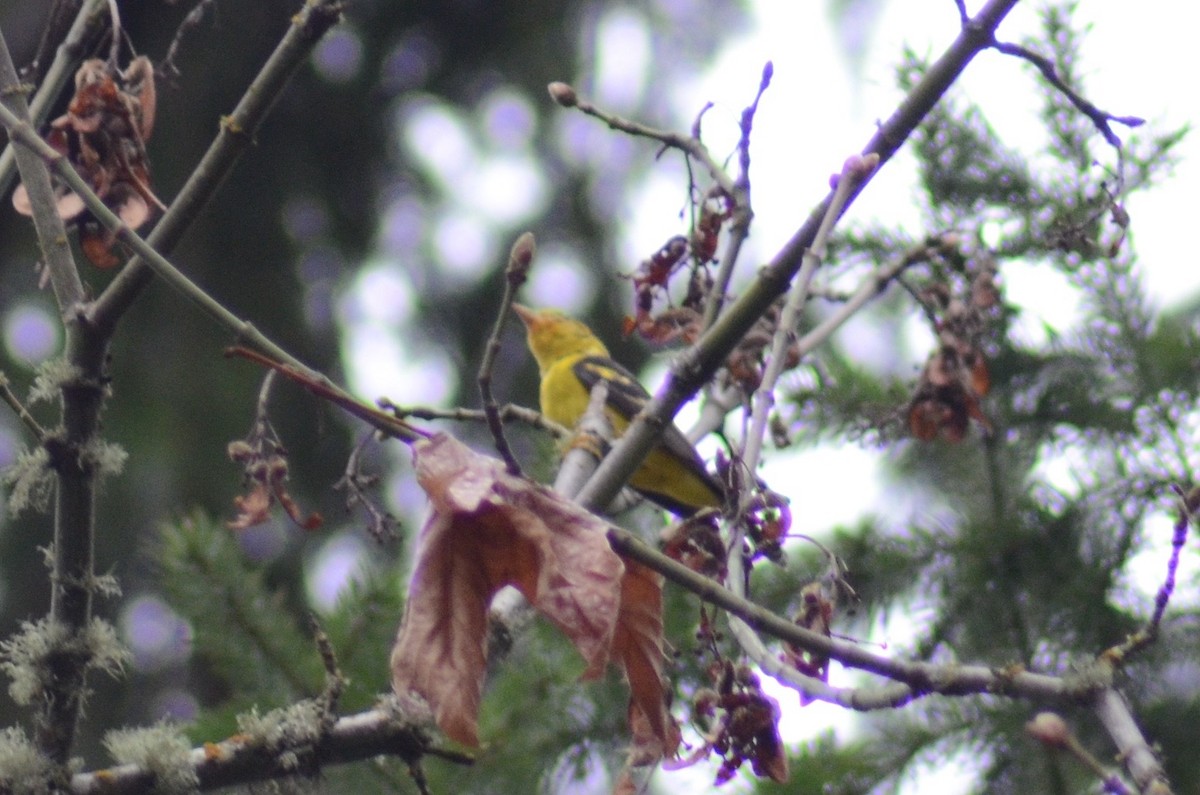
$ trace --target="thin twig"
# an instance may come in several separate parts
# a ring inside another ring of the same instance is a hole
[[[46,432],[11,389],[9,380],[4,373],[0,371],[0,399],[7,403],[20,420],[30,430],[39,446],[46,441]]]
[[[323,733],[327,735],[336,726],[338,706],[347,681],[338,664],[335,651],[331,641],[314,613],[310,613],[308,617],[309,628],[313,634],[313,640],[316,645],[325,669],[325,687],[318,699],[322,710],[322,723]]]
[[[715,159],[701,140],[697,137],[654,128],[605,111],[580,98],[575,90],[565,83],[551,83],[548,90],[557,103],[565,107],[572,107],[607,124],[610,128],[637,137],[643,137],[660,142],[664,147],[678,150],[688,157],[700,162],[708,172],[710,177],[730,196],[736,190],[732,179]]]
[[[866,277],[854,293],[832,313],[799,339],[794,347],[798,356],[803,357],[827,340],[866,303],[882,293],[888,284],[894,281],[907,269],[921,260],[909,254],[894,264],[882,268]]]
[[[1180,497],[1180,506],[1181,514],[1173,529],[1172,540],[1172,551],[1168,560],[1166,574],[1163,583],[1156,594],[1154,611],[1149,624],[1152,634],[1157,635],[1163,616],[1175,589],[1177,572],[1181,553],[1188,537],[1189,519],[1192,510],[1182,489],[1176,485],[1175,487]]]
[[[1001,693],[1040,703],[1082,703],[1111,684],[1112,667],[1098,661],[1064,676],[1033,673],[1021,667],[1003,668],[953,663],[939,664],[890,658],[872,652],[859,644],[814,632],[735,594],[712,579],[699,573],[655,550],[625,529],[609,526],[608,540],[618,554],[643,564],[711,604],[718,606],[740,619],[753,629],[808,651],[837,660],[846,666],[867,671],[893,681],[881,687],[837,689],[814,680],[813,690],[806,690],[811,697],[857,710],[871,710],[897,706],[931,693],[954,695]]]
[[[525,283],[536,249],[535,239],[531,232],[525,232],[517,238],[511,249],[505,273],[505,288],[495,323],[487,344],[477,379],[486,420],[497,450],[505,462],[508,474],[521,475],[521,468],[505,436],[498,405],[491,391],[492,371],[500,350],[500,340],[516,291]]]
[[[366,475],[361,472],[361,457],[366,448],[376,440],[376,432],[372,430],[364,435],[351,452],[342,476],[334,485],[334,490],[345,490],[348,494],[346,501],[347,510],[359,505],[368,513],[367,529],[381,545],[396,539],[397,520],[392,514],[379,506],[365,490],[379,481],[379,475]]]
[[[64,157],[35,135],[27,124],[22,123],[4,106],[0,104],[0,120],[20,144],[29,148],[51,165],[56,174],[77,194],[99,222],[113,233],[115,237],[133,249],[154,273],[191,300],[207,314],[240,338],[264,352],[277,363],[290,368],[289,377],[305,377],[309,382],[321,384],[329,393],[340,392],[343,398],[350,398],[324,376],[308,367],[267,337],[248,321],[241,319],[187,277],[126,225],[105,205]],[[393,419],[390,423],[384,418],[382,426],[394,433],[398,427]],[[101,313],[97,309],[92,316],[96,323],[100,322]],[[104,315],[106,320],[115,320],[116,316]],[[61,245],[66,246],[64,231]],[[122,272],[128,272],[131,264]]]
[[[774,406],[775,386],[784,369],[789,343],[795,334],[800,315],[807,302],[811,280],[825,255],[829,236],[845,205],[861,184],[868,180],[878,163],[878,156],[872,155],[861,157],[856,155],[847,160],[838,179],[834,194],[819,225],[812,244],[805,252],[802,265],[794,281],[781,315],[772,340],[772,347],[760,386],[755,395],[752,423],[745,444],[743,462],[748,471],[757,471],[769,415]]]
[[[729,195],[734,205],[730,217],[730,234],[705,305],[702,329],[707,329],[714,323],[722,308],[742,246],[748,237],[753,216],[749,173],[750,163],[750,138],[759,102],[769,85],[773,75],[773,63],[769,61],[764,65],[758,90],[753,102],[743,110],[739,123],[741,134],[738,145],[739,161],[739,173],[734,181]]]
[[[608,385],[600,379],[591,389],[588,406],[577,427],[574,439],[564,456],[555,480],[554,489],[571,499],[577,494],[591,475],[613,439],[613,429],[604,411],[608,396]]]
[[[1055,713],[1041,712],[1025,726],[1028,733],[1049,747],[1066,751],[1072,755],[1100,780],[1104,792],[1114,795],[1134,795],[1129,787],[1114,770],[1106,766],[1082,744],[1070,729],[1065,720]]]
[[[27,66],[22,69],[23,75],[39,83],[48,67],[51,53],[56,51],[62,41],[67,35],[69,30],[78,20],[83,4],[82,0],[53,0],[49,5],[49,13],[33,58]]]
[[[35,225],[66,330],[65,358],[75,374],[61,385],[61,430],[43,440],[56,478],[51,600],[48,620],[62,629],[62,646],[47,654],[44,686],[36,718],[36,742],[41,752],[56,764],[55,778],[65,780],[86,689],[85,676],[94,654],[82,639],[91,625],[94,576],[95,498],[99,468],[92,452],[98,439],[99,416],[104,400],[104,346],[96,346],[80,327],[77,305],[83,298],[83,288],[67,243],[64,225],[55,208],[49,174],[35,154],[18,146],[15,156],[33,208]],[[4,38],[0,34],[0,113],[13,136],[18,130],[42,144],[28,124],[27,109]]]
[[[226,350],[226,355],[244,358],[276,371],[318,396],[332,403],[348,413],[366,422],[384,434],[406,442],[412,442],[422,438],[428,438],[429,434],[383,411],[362,403],[324,376],[306,367],[293,365],[289,362],[280,362],[251,349],[236,346]]]
[[[1135,128],[1144,124],[1144,119],[1134,116],[1117,116],[1102,110],[1076,92],[1059,77],[1051,60],[1020,45],[1013,43],[1003,42],[993,39],[988,47],[1005,54],[1023,59],[1034,65],[1054,88],[1064,95],[1073,106],[1091,120],[1106,142],[1118,150],[1122,150],[1122,143],[1110,126],[1111,121],[1131,128]]]
[[[379,398],[377,405],[400,419],[411,418],[425,420],[444,420],[478,422],[486,422],[487,418],[483,410],[458,407],[446,409],[422,406],[402,406],[392,403],[388,398]],[[561,439],[569,437],[572,430],[549,419],[539,412],[524,406],[509,403],[499,406],[499,413],[502,421],[519,421],[539,430],[544,430]]]
[[[199,0],[196,4],[180,23],[173,37],[166,54],[159,66],[160,73],[171,78],[178,77],[181,73],[175,62],[184,39],[194,29],[200,25],[206,11],[210,8],[215,8],[215,0]]]
[[[84,290],[70,248],[63,219],[59,216],[49,173],[45,163],[33,152],[23,146],[15,146],[16,163],[30,200],[31,211],[40,246],[60,313],[65,313],[83,300]],[[20,84],[4,38],[0,34],[0,113],[4,126],[9,129],[9,137],[32,139],[52,152],[34,133],[30,124],[25,96],[26,87]]]
[[[108,61],[109,66],[115,70],[118,68],[120,47],[122,36],[122,28],[119,11],[116,0],[108,0],[108,9],[110,20],[110,45]]]
[[[1172,486],[1179,498],[1179,517],[1173,528],[1172,541],[1172,552],[1168,559],[1164,581],[1156,593],[1154,610],[1148,622],[1137,631],[1127,637],[1123,642],[1104,651],[1100,656],[1115,666],[1123,665],[1129,656],[1147,647],[1157,639],[1163,616],[1176,587],[1176,576],[1181,553],[1187,539],[1190,519],[1197,506],[1197,495],[1186,493],[1176,484]]]
[[[760,387],[755,394],[750,428],[743,440],[742,462],[747,472],[756,472],[766,432],[768,418],[774,406],[775,385],[783,371],[789,342],[794,337],[800,314],[807,301],[809,283],[825,254],[828,238],[847,200],[859,183],[868,178],[878,161],[877,157],[864,158],[856,156],[847,160],[842,170],[834,196],[818,229],[811,248],[805,253],[804,262],[795,280],[775,331],[770,354]],[[806,696],[813,697],[820,681],[780,662],[765,646],[751,627],[737,617],[731,617],[729,622],[732,633],[745,653],[769,674],[799,690]],[[741,553],[744,525],[734,521],[728,546],[730,550],[727,583],[734,594],[744,598],[745,584],[744,557]]]
[[[1094,699],[1093,710],[1116,746],[1119,758],[1129,772],[1139,792],[1145,795],[1170,795],[1172,791],[1161,763],[1136,722],[1125,699],[1118,691],[1110,687],[1100,691]]]
[[[964,0],[954,0],[956,8],[959,13],[961,26],[965,27],[970,22],[970,18]]]
[[[255,417],[255,423],[256,427],[252,433],[258,433],[269,425],[269,409],[270,399],[276,380],[277,374],[276,370],[269,370],[265,376],[259,390],[258,396],[256,400]]]

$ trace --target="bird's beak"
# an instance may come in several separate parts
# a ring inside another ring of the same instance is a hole
[[[536,318],[536,312],[525,306],[517,303],[513,303],[512,308],[515,313],[521,320],[527,328],[532,326]]]

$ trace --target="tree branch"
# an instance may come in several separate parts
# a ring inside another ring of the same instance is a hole
[[[437,756],[458,764],[472,764],[470,756],[430,746],[427,736],[421,727],[384,709],[375,709],[338,719],[316,744],[288,743],[269,749],[238,736],[216,743],[206,743],[190,752],[187,762],[195,774],[201,791],[298,774],[296,768],[286,765],[284,755],[290,752],[313,760],[318,767],[359,761],[382,755],[394,755],[410,761],[426,756]],[[127,764],[102,770],[78,774],[71,779],[70,792],[76,795],[118,795],[149,792],[155,786],[155,774],[145,767]]]
[[[806,221],[770,262],[736,303],[692,346],[674,360],[663,386],[630,426],[579,496],[580,502],[593,510],[602,509],[642,462],[679,409],[713,375],[736,344],[786,289],[800,268],[804,252],[809,248],[833,198],[832,191],[812,212]],[[978,53],[990,45],[996,28],[1018,0],[990,0],[928,71],[866,145],[863,154],[878,154],[881,167],[900,147]],[[870,176],[847,197],[847,207],[870,180]]]
[[[516,291],[525,283],[531,263],[536,251],[535,238],[531,232],[525,232],[517,238],[511,249],[505,272],[505,288],[492,333],[487,342],[477,379],[486,422],[498,452],[504,460],[509,474],[521,475],[521,468],[505,436],[499,407],[491,391],[492,370],[500,350],[500,340]]]
[[[173,250],[187,228],[215,193],[243,151],[250,146],[259,127],[296,70],[306,59],[319,39],[340,19],[342,0],[314,0],[306,3],[293,19],[292,25],[259,74],[251,84],[231,115],[222,118],[219,134],[148,239],[150,247],[165,254]],[[155,268],[147,262],[144,255],[130,261],[89,308],[88,319],[102,334],[110,335],[119,319],[153,277]]]
[[[1140,792],[1146,795],[1170,795],[1171,789],[1161,764],[1130,713],[1128,704],[1121,694],[1111,687],[1102,690],[1098,693],[1093,704],[1094,712],[1118,748],[1118,757],[1129,771]]]
[[[62,630],[56,634],[62,641],[45,656],[35,736],[39,749],[58,765],[58,777],[64,777],[84,698],[85,674],[94,652],[84,640],[90,624],[93,583],[94,501],[97,472],[95,449],[99,414],[103,399],[103,345],[98,350],[80,330],[76,308],[83,297],[83,289],[67,241],[64,225],[55,208],[49,174],[37,155],[21,146],[14,152],[30,198],[36,228],[60,311],[65,314],[67,359],[71,373],[60,386],[62,394],[62,430],[42,438],[56,476],[50,624]],[[0,38],[0,112],[12,134],[23,130],[38,141],[27,121],[27,109],[4,38]]]
[[[1039,703],[1080,703],[1111,684],[1112,667],[1101,661],[1067,676],[1056,676],[1029,672],[1022,667],[994,668],[978,665],[938,664],[889,658],[869,652],[861,645],[808,630],[764,608],[738,596],[715,581],[696,572],[653,549],[627,530],[611,526],[608,531],[609,542],[619,554],[643,564],[708,602],[724,609],[758,631],[812,652],[837,660],[846,666],[861,669],[892,680],[906,689],[897,691],[895,685],[866,689],[814,688],[810,695],[857,711],[897,706],[927,694],[959,695],[991,693],[1015,696]]]
[[[34,223],[39,243],[60,313],[83,301],[84,291],[69,245],[63,220],[58,213],[49,173],[45,162],[26,147],[10,145],[13,149],[19,171],[28,193]],[[20,83],[4,38],[0,34],[0,113],[11,138],[33,139],[41,143],[29,121],[29,113],[24,94],[28,88]]]

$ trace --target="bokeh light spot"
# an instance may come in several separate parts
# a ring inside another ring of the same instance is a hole
[[[133,653],[135,666],[142,670],[155,670],[184,661],[190,652],[192,640],[191,627],[160,598],[153,595],[143,595],[130,600],[123,609],[120,621],[121,628],[125,641]]]
[[[314,52],[313,61],[316,71],[326,80],[333,83],[345,83],[354,79],[359,73],[363,59],[363,45],[359,36],[349,27],[343,26],[335,29],[325,36],[318,44]]]
[[[524,94],[505,88],[494,91],[488,95],[480,105],[479,112],[485,133],[491,143],[500,148],[512,150],[525,148],[530,142],[535,128],[535,112]]]
[[[254,562],[265,562],[275,558],[283,552],[288,542],[287,520],[283,518],[281,512],[269,522],[240,530],[236,536],[240,547],[244,554]]]
[[[382,215],[380,234],[382,253],[396,258],[412,256],[419,248],[422,241],[426,214],[424,206],[419,200],[410,195],[403,195],[396,198],[388,204]]]
[[[51,314],[38,305],[25,303],[17,305],[8,314],[4,323],[4,332],[5,346],[13,359],[37,363],[53,355],[59,349],[59,325]]]
[[[458,112],[443,102],[428,100],[408,104],[401,112],[403,118],[400,126],[405,147],[413,159],[420,163],[446,187],[452,187],[461,179],[468,177],[475,169],[477,157],[474,145]]]
[[[435,226],[433,243],[444,272],[455,283],[462,284],[474,281],[494,259],[494,237],[486,225],[474,214],[459,212],[450,212],[443,216]]]
[[[312,242],[325,234],[329,224],[329,216],[324,203],[314,197],[301,195],[289,198],[282,210],[283,225],[286,231],[296,242],[304,244]]]
[[[409,32],[391,49],[383,60],[380,79],[384,90],[394,93],[398,93],[418,87],[425,83],[431,71],[437,67],[441,60],[440,49],[429,37],[419,32]]]
[[[306,579],[306,585],[311,603],[319,610],[326,612],[332,609],[343,590],[353,582],[360,581],[363,575],[362,568],[367,556],[364,543],[355,536],[343,532],[324,544],[309,563]]]
[[[552,307],[573,315],[583,314],[594,296],[594,278],[571,248],[563,245],[547,245],[539,249],[536,266],[531,269],[529,280],[525,289],[526,300],[537,307]]]
[[[596,95],[602,106],[619,109],[635,108],[643,95],[651,56],[651,42],[647,23],[642,14],[628,6],[618,6],[604,14],[597,28]]]
[[[482,215],[496,225],[512,225],[531,216],[544,205],[547,193],[544,179],[531,159],[523,157],[498,156],[489,158],[481,162],[473,177],[470,191],[462,197],[476,207]]]
[[[195,720],[199,714],[199,705],[195,697],[186,691],[179,689],[171,688],[158,693],[154,699],[152,713],[156,718],[183,723],[187,723]]]

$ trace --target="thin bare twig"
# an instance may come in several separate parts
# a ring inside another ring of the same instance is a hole
[[[408,442],[429,437],[428,433],[381,410],[362,403],[321,374],[303,366],[296,366],[289,362],[280,362],[251,349],[236,346],[226,350],[226,355],[244,358],[276,371],[318,396],[332,403],[348,413],[364,421],[386,435]]]
[[[917,254],[928,249],[922,245],[916,252],[911,252],[894,264],[882,268],[866,277],[857,289],[832,313],[799,339],[794,347],[798,356],[803,357],[828,339],[866,303],[883,292],[887,285],[898,280],[901,274],[911,266],[924,260]]]
[[[878,156],[859,157],[855,155],[844,164],[834,196],[816,233],[812,246],[804,255],[804,262],[795,280],[772,340],[772,347],[760,388],[756,390],[750,427],[743,440],[742,462],[747,472],[756,472],[766,433],[768,418],[774,406],[775,386],[784,368],[788,348],[807,298],[809,283],[825,254],[828,238],[846,202],[856,187],[869,176],[878,163]],[[730,630],[745,653],[769,674],[799,690],[806,696],[814,697],[824,683],[784,664],[768,650],[751,627],[737,617],[730,617]],[[734,521],[728,546],[730,550],[727,583],[734,594],[744,598],[746,578],[742,553],[743,523]]]
[[[28,194],[34,223],[40,246],[60,313],[65,313],[83,300],[84,290],[69,245],[63,220],[58,214],[54,193],[46,163],[33,151],[14,144],[16,163]],[[0,121],[9,130],[9,138],[30,138],[48,148],[34,133],[29,121],[29,111],[25,99],[26,86],[20,84],[4,39],[0,35]]]
[[[744,464],[748,471],[756,471],[765,435],[768,418],[773,407],[775,386],[784,369],[790,340],[794,336],[801,312],[807,302],[811,280],[824,258],[829,236],[846,203],[861,184],[869,178],[878,164],[879,157],[873,154],[863,157],[855,155],[847,160],[838,179],[837,185],[824,217],[819,225],[812,244],[805,252],[802,265],[795,279],[772,340],[772,348],[760,387],[756,392],[752,425],[745,441]]]
[[[4,373],[0,371],[0,399],[7,403],[20,420],[30,431],[39,445],[43,444],[46,439],[46,432],[11,389],[9,380]]]
[[[563,107],[574,108],[607,124],[610,128],[633,136],[646,138],[660,142],[666,148],[677,149],[687,157],[700,162],[708,172],[710,177],[727,193],[731,195],[735,189],[733,181],[699,138],[671,131],[661,130],[607,112],[580,98],[574,88],[564,83],[550,83],[548,90],[552,98]]]
[[[613,439],[613,429],[604,411],[608,396],[608,385],[600,379],[591,389],[588,406],[575,431],[575,438],[564,456],[555,480],[555,490],[570,498],[574,497],[584,485]]]
[[[1114,122],[1130,128],[1135,128],[1144,124],[1144,119],[1134,116],[1119,116],[1103,111],[1075,91],[1060,78],[1051,60],[1018,44],[998,41],[993,38],[988,47],[1004,54],[1020,58],[1034,65],[1048,82],[1093,123],[1107,143],[1118,150],[1122,150],[1122,143],[1111,127],[1110,122]]]
[[[1052,712],[1041,712],[1025,725],[1027,733],[1049,747],[1067,751],[1086,767],[1101,781],[1104,791],[1113,795],[1132,795],[1132,791],[1116,772],[1107,767],[1086,748],[1072,732],[1064,719]]]
[[[119,62],[119,54],[122,37],[122,28],[119,11],[116,0],[108,0],[108,9],[110,20],[110,42],[108,63],[111,68],[116,69]]]
[[[733,207],[730,217],[730,234],[705,305],[702,329],[707,329],[714,323],[722,308],[742,246],[748,237],[753,216],[752,204],[750,196],[751,186],[749,177],[750,159],[750,138],[759,102],[769,85],[773,75],[773,63],[769,60],[764,66],[755,100],[743,110],[740,120],[741,135],[738,143],[739,171],[729,195],[733,202]]]
[[[51,53],[55,52],[68,34],[68,30],[78,21],[83,4],[82,0],[53,0],[49,5],[49,13],[34,55],[28,66],[22,69],[23,74],[34,82],[40,82],[49,67]]]
[[[37,747],[56,765],[55,779],[65,780],[85,692],[85,676],[94,653],[84,639],[91,623],[94,575],[95,499],[99,466],[92,451],[98,439],[99,416],[104,397],[104,346],[95,347],[78,323],[78,305],[84,293],[67,241],[63,223],[55,208],[48,170],[35,153],[17,146],[15,156],[33,208],[35,226],[66,329],[66,359],[74,375],[62,383],[62,430],[42,439],[56,477],[51,601],[48,620],[62,629],[60,647],[47,654],[44,686],[35,722]],[[4,39],[0,34],[0,115],[13,137],[19,130],[41,143],[29,125],[24,97]]]
[[[862,669],[893,681],[881,687],[845,689],[831,687],[815,680],[807,692],[811,697],[858,710],[880,709],[899,705],[932,693],[951,695],[1001,693],[1039,703],[1082,703],[1111,685],[1112,668],[1100,661],[1063,676],[1034,673],[1020,667],[1001,669],[986,666],[952,663],[944,665],[886,657],[872,652],[858,644],[812,631],[735,594],[712,579],[699,573],[655,550],[625,529],[609,526],[608,541],[619,554],[643,564],[711,604],[722,608],[754,629],[810,652],[834,659],[849,667]]]
[[[458,407],[445,409],[421,406],[402,406],[392,403],[388,398],[381,398],[376,402],[380,408],[390,412],[399,419],[410,418],[425,420],[445,420],[475,422],[486,422],[487,418],[483,410]],[[561,439],[571,435],[571,430],[547,418],[539,412],[530,408],[510,403],[498,407],[501,421],[519,421],[538,429],[544,430]]]
[[[505,272],[505,288],[494,327],[487,344],[477,379],[481,395],[484,413],[497,450],[505,462],[508,474],[521,475],[521,469],[505,436],[499,408],[491,390],[492,371],[500,350],[500,339],[516,292],[526,281],[529,268],[537,249],[533,233],[525,232],[513,243]]]
[[[1172,790],[1160,761],[1138,726],[1125,699],[1118,691],[1110,687],[1098,692],[1093,702],[1093,710],[1118,749],[1118,757],[1129,772],[1139,792],[1145,795],[1170,795]]]
[[[166,54],[159,66],[159,73],[172,78],[178,77],[181,73],[175,62],[184,39],[192,30],[199,26],[207,10],[213,8],[215,14],[215,0],[199,0],[196,4],[180,23],[173,37]]]
[[[322,728],[325,735],[332,731],[337,721],[337,709],[347,681],[338,664],[335,651],[331,641],[315,614],[310,613],[308,617],[309,627],[321,658],[325,669],[325,687],[318,699],[322,709]]]
[[[0,104],[0,122],[7,126],[15,139],[50,164],[53,169],[82,200],[98,221],[138,254],[141,260],[164,280],[194,302],[206,313],[239,337],[290,369],[289,377],[302,375],[312,382],[319,382],[330,392],[340,391],[324,376],[309,368],[267,337],[248,321],[241,319],[187,277],[126,225],[103,202],[63,156],[35,135],[29,126],[21,121],[4,106]],[[102,314],[98,310],[92,316],[98,324]],[[382,424],[395,430],[396,422]],[[62,236],[62,247],[66,246],[65,231]],[[104,315],[105,319],[115,321],[115,316]],[[122,273],[129,273],[132,261]],[[97,330],[94,323],[90,329]]]
[[[364,435],[351,452],[342,476],[334,485],[334,489],[347,492],[346,505],[348,509],[359,505],[369,514],[367,529],[380,544],[390,542],[396,538],[397,520],[391,513],[381,508],[367,492],[367,488],[374,486],[379,480],[379,475],[367,475],[362,473],[360,463],[364,450],[376,440],[376,432],[372,430]]]
[[[1157,638],[1165,611],[1175,590],[1177,571],[1181,553],[1186,542],[1191,517],[1200,503],[1200,496],[1194,491],[1186,493],[1176,484],[1172,486],[1179,498],[1179,516],[1173,528],[1171,554],[1168,559],[1164,581],[1156,593],[1154,610],[1148,622],[1137,631],[1127,637],[1123,642],[1104,651],[1100,656],[1115,666],[1123,665],[1129,656],[1149,646]]]

